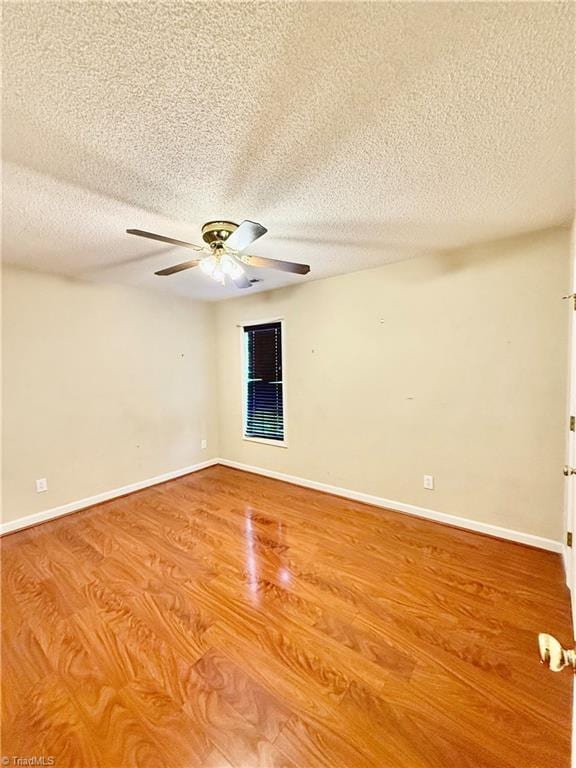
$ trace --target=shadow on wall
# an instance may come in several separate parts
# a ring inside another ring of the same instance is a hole
[[[547,237],[552,238],[556,237],[559,229],[568,232],[570,228],[568,224],[563,223],[543,230],[530,231],[523,234],[489,241],[485,241],[439,252],[429,257],[430,266],[433,267],[433,275],[427,275],[426,279],[436,276],[440,277],[445,274],[451,274],[472,269],[476,260],[481,259],[484,264],[500,261],[504,259],[517,258],[519,252],[523,247],[527,248],[533,245],[535,235],[540,239]],[[419,278],[419,274],[413,277]]]

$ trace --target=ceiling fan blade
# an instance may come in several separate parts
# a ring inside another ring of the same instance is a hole
[[[165,236],[141,230],[137,229],[128,229],[125,231],[129,234],[135,235],[151,239],[177,246],[188,248],[197,251],[203,250],[203,246],[199,246],[183,241],[182,241]]]
[[[243,289],[250,288],[252,284],[245,274],[243,274],[235,278],[231,278],[232,282],[236,288]]]
[[[310,269],[308,265],[273,259],[257,256],[242,255],[240,258],[246,264],[250,266],[255,267],[278,269],[284,271],[304,275],[309,273]]]
[[[162,276],[168,276],[197,266],[200,262],[197,260],[191,260],[163,269],[159,271],[155,272],[155,275]]]
[[[236,251],[241,251],[266,233],[267,229],[258,223],[247,220],[244,220],[237,228],[225,241],[225,246]]]

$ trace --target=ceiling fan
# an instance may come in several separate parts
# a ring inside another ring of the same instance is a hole
[[[194,250],[204,255],[196,259],[183,262],[156,272],[157,276],[166,276],[198,266],[207,275],[224,286],[227,276],[236,288],[250,288],[251,284],[242,265],[254,267],[277,269],[288,272],[305,275],[311,270],[308,265],[244,254],[243,250],[267,232],[266,228],[255,222],[245,220],[240,225],[227,221],[209,221],[202,226],[202,235],[205,245],[200,246],[161,235],[137,229],[126,229],[127,233]]]

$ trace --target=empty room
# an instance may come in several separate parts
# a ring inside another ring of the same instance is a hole
[[[23,2],[2,5],[2,278],[1,765],[67,768],[569,768],[573,761],[576,573],[576,249],[574,177],[576,6],[571,2]]]

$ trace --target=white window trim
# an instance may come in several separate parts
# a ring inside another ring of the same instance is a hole
[[[242,439],[246,441],[283,448],[288,448],[287,411],[286,359],[286,322],[284,317],[275,317],[242,322],[238,324],[240,337],[241,385],[242,420]],[[246,435],[247,421],[247,381],[246,372],[247,368],[245,327],[280,322],[281,328],[282,350],[282,383],[283,405],[283,421],[284,437],[282,441],[263,438],[250,437]]]

